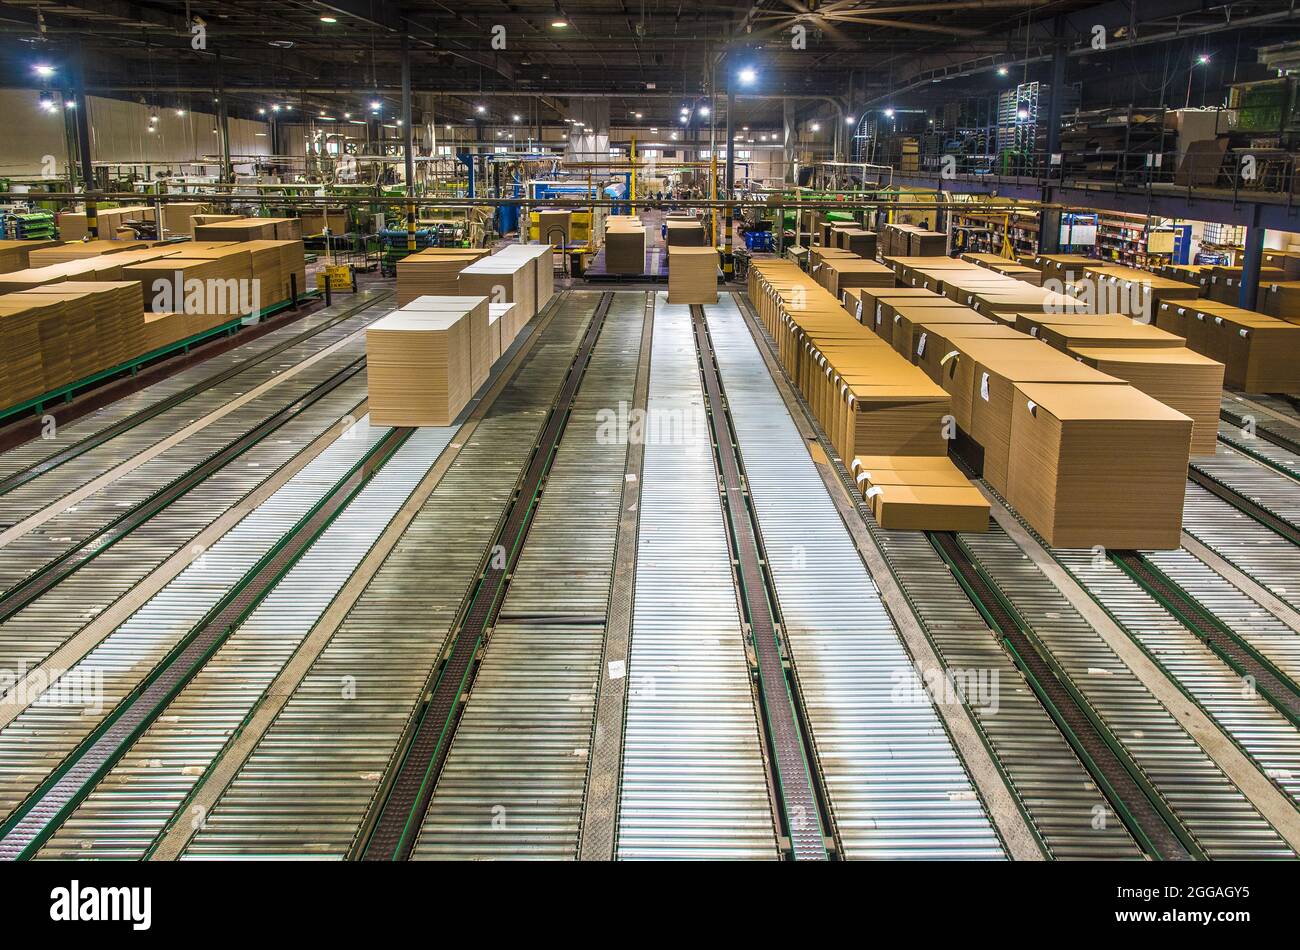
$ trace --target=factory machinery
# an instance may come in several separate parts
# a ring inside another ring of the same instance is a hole
[[[0,454],[0,669],[12,671],[0,709],[0,858],[9,859],[325,858],[381,861],[461,858],[1068,859],[1294,859],[1300,832],[1300,417],[1287,401],[1225,393],[1219,451],[1189,469],[1182,548],[1175,551],[1051,550],[994,493],[991,530],[974,535],[880,530],[863,507],[853,479],[782,372],[744,294],[689,308],[653,292],[563,292],[529,325],[456,426],[404,430],[370,424],[366,410],[365,327],[393,308],[391,292],[371,289],[197,364]]]

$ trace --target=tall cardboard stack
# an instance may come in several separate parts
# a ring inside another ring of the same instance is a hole
[[[457,278],[456,295],[487,296],[492,302],[501,303],[509,302],[517,305],[517,318],[522,324],[532,319],[536,312],[535,299],[537,288],[537,257],[498,253],[479,260],[462,269]]]
[[[1191,455],[1215,455],[1225,365],[1186,348],[1100,348],[1082,347],[1072,349],[1073,355],[1102,372],[1125,381],[1163,403],[1192,419]]]
[[[194,216],[205,214],[209,206],[204,203],[192,202],[176,202],[163,205],[163,222],[164,234],[159,236],[193,236]]]
[[[470,350],[469,306],[458,312],[420,312],[397,310],[372,324],[366,329],[366,348],[370,420],[373,424],[396,426],[450,426],[473,395]]]
[[[670,246],[669,252],[668,300],[670,304],[715,304],[717,299],[718,253],[710,247]]]
[[[493,365],[506,352],[521,327],[514,324],[512,315],[517,309],[515,304],[489,304],[489,336]]]
[[[499,251],[492,257],[504,260],[515,260],[531,262],[531,272],[533,283],[531,317],[542,310],[554,295],[554,250],[550,244],[511,244]]]
[[[816,278],[819,284],[824,287],[837,299],[842,299],[841,292],[854,287],[871,287],[886,288],[894,286],[894,275],[890,268],[881,263],[853,256],[846,258],[824,259],[817,269]]]
[[[1193,301],[1163,301],[1156,310],[1156,327],[1185,338],[1188,348],[1225,364],[1224,382],[1228,387],[1254,393],[1300,393],[1300,325],[1223,303],[1197,300]]]
[[[489,251],[484,249],[440,248],[428,248],[398,261],[396,266],[397,282],[397,302],[399,307],[418,297],[428,295],[451,295],[459,292],[457,281],[460,270],[488,256]]]
[[[1181,543],[1181,521],[1192,426],[1190,418],[1128,385],[1085,385],[1050,383],[1017,383],[1012,401],[1012,454],[1006,498],[1053,547],[1075,548],[1101,545],[1113,549],[1177,549]]]
[[[135,221],[152,223],[156,221],[154,207],[146,205],[133,205],[114,208],[97,208],[97,229],[99,239],[117,240],[127,221]],[[60,238],[65,241],[76,242],[82,241],[88,233],[88,225],[85,212],[65,212],[58,215],[57,222]],[[134,240],[134,232],[127,232],[126,237]]]
[[[31,267],[30,254],[45,249],[58,247],[61,242],[49,240],[0,240],[0,274],[23,270]]]
[[[837,228],[833,233],[838,247],[850,251],[857,256],[871,260],[875,259],[877,247],[877,233],[854,227]]]
[[[275,240],[277,219],[265,218],[241,218],[212,224],[206,224],[194,227],[194,238],[198,241],[210,240],[240,242],[254,240]]]
[[[0,405],[7,407],[38,396],[46,391],[42,353],[41,324],[60,318],[63,308],[63,303],[19,294],[0,295],[0,353],[3,359],[4,371],[0,376]]]
[[[644,273],[647,241],[645,228],[639,218],[628,216],[616,216],[607,219],[605,233],[605,269],[608,274],[638,275]]]
[[[494,356],[488,296],[423,296],[401,307],[401,312],[432,313],[462,313],[468,322],[470,380],[471,392],[476,392],[488,378],[496,358],[500,352],[499,341]]]

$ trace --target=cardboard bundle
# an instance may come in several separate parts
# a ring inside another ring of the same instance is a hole
[[[1300,393],[1300,326],[1251,311],[1237,310],[1209,315],[1205,355],[1225,364],[1225,382],[1230,387],[1254,393]]]
[[[531,272],[533,281],[532,302],[532,315],[539,314],[554,295],[554,248],[548,244],[535,244],[521,245],[515,244],[503,248],[493,257],[505,260],[517,260],[531,262]]]
[[[1037,268],[1042,275],[1043,280],[1052,279],[1064,284],[1074,283],[1083,276],[1083,268],[1094,267],[1098,264],[1095,258],[1074,254],[1040,254],[1033,257],[1031,266]]]
[[[1300,322],[1300,280],[1292,281],[1274,282],[1267,285],[1261,285],[1259,289],[1258,306],[1263,313],[1291,322]]]
[[[125,221],[156,222],[153,206],[137,205],[114,208],[97,208],[97,229],[99,239],[117,240],[124,231],[126,239],[134,239],[134,232],[125,228]],[[57,219],[57,225],[61,239],[71,242],[80,242],[89,234],[86,214],[82,212],[62,212]]]
[[[998,341],[1017,341],[1023,338],[1021,334],[1002,324],[987,321],[982,323],[949,323],[942,320],[922,319],[916,323],[914,337],[916,341],[914,363],[935,382],[951,393],[944,381],[949,377],[948,366],[955,363],[960,357],[959,341],[971,339]],[[941,318],[945,311],[939,311]],[[952,372],[957,371],[954,364]]]
[[[983,315],[1014,325],[1016,313],[1033,312],[1060,314],[1082,312],[1086,309],[1082,302],[1068,295],[1018,282],[1017,290],[1006,292],[999,290],[975,292],[970,306]]]
[[[30,259],[30,254],[45,249],[51,249],[60,246],[60,242],[51,240],[0,240],[0,274],[8,273],[27,269],[32,266]]]
[[[3,368],[0,378],[0,405],[8,407],[39,396],[47,391],[42,358],[42,338],[41,325],[62,316],[63,303],[19,294],[0,295],[0,358]]]
[[[120,365],[146,352],[143,331],[143,300],[141,284],[133,281],[106,282],[70,281],[31,289],[23,293],[59,297],[65,294],[90,295],[90,328],[68,325],[70,351],[75,379],[81,379],[94,373]],[[90,332],[92,341],[86,344],[83,334]]]
[[[1224,374],[1223,364],[1185,348],[1099,348],[1084,347],[1071,350],[1078,359],[1102,372],[1126,382],[1192,419],[1191,452],[1193,456],[1215,454]]]
[[[239,220],[245,216],[240,215],[219,213],[196,213],[191,215],[190,228],[191,236],[197,228],[207,225]]]
[[[911,256],[944,256],[947,252],[947,235],[918,228],[910,233],[908,249]]]
[[[218,260],[161,258],[156,260],[127,265],[121,270],[124,280],[137,281],[141,284],[145,309],[156,312],[181,309],[192,315],[208,315],[210,310],[208,305],[207,280],[215,278],[225,278],[227,263]],[[200,281],[201,293],[187,290],[186,285],[191,280]]]
[[[841,299],[841,291],[854,287],[867,287],[890,288],[894,286],[895,280],[893,271],[885,265],[872,260],[866,260],[856,256],[825,259],[814,267],[814,275],[818,283],[838,299]]]
[[[996,325],[995,323],[969,309],[945,300],[942,306],[931,305],[925,302],[893,304],[894,320],[892,336],[892,345],[899,354],[915,365],[928,349],[929,335],[923,324],[961,324],[985,327]]]
[[[605,235],[605,269],[608,274],[644,274],[647,241],[645,229],[639,218],[620,216],[607,219]]]
[[[878,524],[884,529],[983,532],[987,530],[990,506],[983,496],[946,456],[921,457],[913,456],[857,456],[852,463],[853,474]]]
[[[489,298],[485,296],[422,296],[400,308],[402,312],[432,313],[454,313],[463,314],[467,322],[469,341],[469,361],[471,393],[476,392],[488,378],[496,358],[492,352]],[[500,346],[498,341],[496,356],[500,354]],[[513,308],[513,304],[504,305]]]
[[[301,218],[270,218],[260,220],[272,222],[274,229],[274,239],[280,241],[301,241],[303,237],[303,227]]]
[[[148,243],[99,239],[94,241],[80,242],[50,246],[33,251],[29,256],[30,266],[34,268],[66,263],[87,258],[93,258],[103,255],[147,248]]]
[[[716,304],[717,298],[718,254],[712,247],[669,246],[668,300],[670,304]]]
[[[855,312],[854,316],[883,340],[892,343],[893,313],[891,305],[896,302],[915,303],[926,301],[937,303],[943,299],[934,291],[917,288],[899,288],[858,288],[856,292],[862,304],[861,312]]]
[[[1252,313],[1232,305],[1201,299],[1193,301],[1166,301],[1159,304],[1155,313],[1155,323],[1157,327],[1185,338],[1188,348],[1209,356],[1210,330],[1216,315],[1248,315]]]
[[[204,215],[208,208],[207,204],[199,202],[177,202],[163,204],[163,228],[166,236],[193,235],[194,220],[195,215]]]
[[[1213,301],[1229,304],[1237,304],[1240,298],[1240,288],[1244,268],[1214,265],[1209,269],[1208,284],[1204,286],[1203,291]],[[1286,276],[1282,269],[1274,267],[1261,267],[1258,280],[1259,287],[1285,280]]]
[[[300,215],[300,224],[302,235],[315,235],[322,234],[327,226],[332,234],[342,234],[348,230],[348,216],[345,209],[331,209],[325,212],[319,211],[303,211]]]
[[[1044,329],[1048,326],[1072,326],[1125,328],[1134,325],[1130,318],[1118,314],[1054,313],[1031,312],[1027,313],[1016,313],[1013,325],[1017,331],[1041,340]]]
[[[69,291],[55,293],[46,288],[38,288],[36,292],[42,302],[56,302],[63,305],[57,322],[43,319],[40,326],[43,375],[43,385],[47,391],[87,377],[101,369],[96,330],[96,307],[95,294]],[[22,294],[33,294],[25,290]]]
[[[1062,354],[1047,349],[1028,361],[1007,358],[996,352],[982,351],[983,357],[975,367],[973,377],[974,391],[971,397],[971,436],[984,449],[983,478],[999,492],[1007,496],[1009,472],[1014,463],[1011,457],[1011,431],[1012,403],[1015,387],[1023,383],[1049,382],[1058,385],[1094,384],[1099,385],[1124,385],[1122,380],[1111,377]]]
[[[1050,546],[1076,549],[1098,545],[1116,549],[1177,549],[1181,542],[1181,521],[1189,455],[1192,420],[1131,386],[1017,382],[1012,400],[1011,426],[1012,458],[1006,495],[1009,501]]]
[[[254,240],[276,240],[276,219],[264,218],[239,218],[222,222],[199,225],[194,228],[194,238],[200,241],[204,240],[240,242]]]
[[[67,279],[66,274],[55,265],[37,267],[0,274],[0,294],[14,293],[34,287],[60,282]]]
[[[700,247],[704,245],[704,230],[701,222],[694,220],[668,219],[666,223],[666,244],[669,248],[676,247]]]
[[[877,245],[877,233],[854,227],[842,227],[834,230],[833,235],[838,247],[850,251],[855,255],[870,260],[875,260]]]
[[[1150,321],[1158,304],[1165,300],[1192,300],[1198,296],[1198,288],[1179,281],[1152,275],[1150,272],[1126,267],[1084,267],[1082,280],[1067,285],[1067,291],[1091,303],[1090,309],[1098,313],[1118,313]]]
[[[571,243],[572,223],[572,212],[567,210],[541,209],[538,213],[538,232],[539,240],[544,243],[564,247]]]
[[[1066,352],[1077,346],[1128,347],[1148,348],[1159,347],[1182,348],[1186,342],[1184,338],[1150,325],[1130,321],[1124,326],[1101,326],[1094,323],[1068,324],[1045,324],[1038,335],[1045,342],[1059,350]]]
[[[183,312],[169,311],[158,313],[143,313],[143,346],[146,353],[162,349],[187,338],[189,334],[187,317]]]
[[[535,298],[537,287],[536,267],[537,261],[536,257],[499,253],[479,260],[463,268],[458,275],[455,294],[469,296],[486,296],[493,302],[501,303],[508,302],[516,304],[518,308],[517,318],[526,324],[536,313]]]
[[[983,386],[976,385],[983,380],[977,373],[980,362],[998,359],[1013,361],[1034,361],[1054,352],[1043,343],[1018,335],[1013,339],[988,338],[954,334],[948,338],[949,349],[942,360],[939,383],[951,397],[953,414],[959,429],[969,435],[973,433],[973,402],[983,391]]]
[[[1265,249],[1262,258],[1262,266],[1281,270],[1285,281],[1290,281],[1300,279],[1300,251],[1290,250],[1269,250]]]
[[[522,327],[515,322],[513,315],[517,310],[515,304],[489,304],[489,344],[491,348],[493,364],[506,352]]]
[[[471,386],[469,308],[459,312],[420,312],[397,310],[372,324],[366,329],[366,341],[369,411],[372,424],[395,426],[450,426],[473,395]]]
[[[397,302],[399,307],[418,297],[428,295],[453,295],[461,292],[457,281],[460,271],[479,260],[487,257],[489,253],[486,249],[429,248],[397,261],[396,265],[397,285]]]

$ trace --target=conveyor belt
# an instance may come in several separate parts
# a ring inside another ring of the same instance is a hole
[[[702,307],[692,307],[694,332],[704,386],[706,410],[713,433],[716,460],[743,613],[755,655],[767,737],[775,766],[778,800],[793,857],[797,860],[826,860],[830,830],[823,827],[822,797],[815,783],[810,743],[800,722],[795,685],[787,677],[782,647],[777,634],[781,621],[759,532],[750,508],[739,450]]]
[[[346,857],[355,847],[370,806],[383,791],[383,780],[422,700],[422,695],[482,565],[557,391],[599,298],[570,292],[552,303],[550,322],[470,436],[449,446],[458,454],[431,494],[234,775],[183,852],[183,857]]]
[[[146,499],[120,515],[96,533],[72,545],[0,595],[0,623],[8,619],[43,595],[89,561],[158,514],[201,482],[213,476],[300,412],[334,391],[364,369],[364,358],[358,358],[334,374],[294,402],[281,408],[187,472],[160,488]]]
[[[168,823],[202,817],[188,805],[189,793],[207,778],[208,770],[283,668],[457,431],[456,426],[419,428],[372,479],[244,622],[240,623],[227,640],[50,839],[37,857],[71,859],[142,859]]]
[[[700,859],[776,858],[779,854],[749,671],[708,424],[689,308],[670,304],[661,293],[656,298],[638,536],[631,641],[627,669],[628,689],[616,855],[621,859]]]
[[[1300,608],[1300,547],[1198,484],[1189,484],[1184,499],[1183,530],[1293,608]]]
[[[505,552],[504,558],[490,556],[457,630],[448,659],[430,684],[432,690],[361,855],[367,860],[399,860],[409,857],[456,730],[462,700],[472,685],[477,654],[500,609],[511,575],[517,564],[581,382],[604,323],[612,298],[604,295],[566,377],[520,485],[517,496],[498,533],[494,547]]]
[[[1196,621],[1200,627],[1225,620],[1218,610],[1227,605],[1231,617],[1262,611],[1239,592],[1221,589],[1228,585],[1184,551],[1161,552],[1182,563],[1182,583],[1175,584],[1164,571],[1156,569],[1155,584],[1141,583],[1121,562],[1126,560],[1140,571],[1155,568],[1154,554],[1112,553],[1110,558],[1098,558],[1089,551],[1060,550],[1054,556],[1188,695],[1192,697],[1292,800],[1300,802],[1300,735],[1293,722],[1243,681],[1241,670],[1235,667],[1233,653],[1221,654],[1199,630],[1191,627],[1163,601],[1190,599],[1189,589],[1215,605],[1215,613]],[[1246,621],[1246,628],[1266,626],[1261,617]],[[1225,624],[1221,627],[1232,636],[1246,638]],[[1212,639],[1222,633],[1216,630],[1207,636]]]
[[[718,305],[704,308],[752,503],[779,604],[782,626],[810,737],[814,742],[838,839],[847,858],[1000,858],[1004,852],[959,758],[899,638],[880,597],[732,298],[725,295]]]
[[[210,564],[210,547],[255,505],[291,477],[312,458],[302,447],[325,442],[348,431],[346,425],[365,395],[365,379],[357,376],[297,415],[231,465],[191,490],[154,518],[106,550],[30,606],[0,625],[0,666],[10,669],[32,668],[50,658],[56,667],[69,667],[130,616],[150,595],[197,557]],[[20,706],[0,703],[0,725]]]
[[[617,293],[613,299],[561,441],[517,567],[510,574],[509,585],[413,851],[414,859],[575,858],[591,747],[596,694],[609,601],[628,440],[617,426],[633,396],[645,307],[643,293]]]
[[[1066,598],[997,524],[984,535],[962,535],[962,541],[982,571],[999,589],[1051,662],[1055,673],[1087,707],[1140,772],[1148,789],[1158,796],[1152,807],[1163,804],[1167,822],[1192,854],[1213,858],[1274,857],[1291,854],[1276,832]]]
[[[0,809],[6,815],[5,833],[12,831],[20,804],[46,785],[66,791],[57,774],[73,755],[94,748],[97,756],[111,715],[142,698],[145,679],[177,658],[203,621],[215,618],[224,599],[263,564],[277,561],[287,532],[319,511],[323,501],[375,454],[388,431],[359,424],[361,431],[354,438],[340,438],[217,543],[70,669],[71,675],[94,679],[102,691],[95,708],[60,702],[31,702],[0,734]],[[24,848],[31,842],[32,829],[27,824],[13,842]],[[82,769],[73,776],[80,786],[93,775]],[[26,811],[47,820],[56,817],[55,811],[35,813]]]
[[[856,509],[946,670],[979,672],[995,689],[993,701],[965,695],[965,703],[1003,778],[1007,782],[1042,849],[1051,857],[1070,859],[1140,859],[1140,850],[1076,756],[999,641],[958,584],[948,566],[922,532],[880,530],[862,501],[858,487],[796,392],[794,396],[827,455],[834,462],[845,491],[856,500]],[[753,334],[771,349],[773,345],[758,321],[750,319]]]
[[[1300,545],[1300,482],[1229,449],[1221,447],[1219,453],[1212,457],[1195,457],[1189,469],[1189,478],[1196,484],[1234,506],[1296,545]]]
[[[1249,424],[1245,416],[1225,408],[1220,411],[1221,420],[1218,431],[1219,439],[1244,452],[1260,457],[1271,464],[1276,464],[1280,469],[1294,473],[1300,472],[1297,461],[1300,456],[1300,443],[1291,438],[1290,428],[1267,419],[1265,426],[1254,418]]]
[[[77,440],[41,453],[40,459],[20,468],[11,468],[12,463],[21,461],[22,452],[7,453],[0,467],[0,494],[4,494],[129,431],[237,376],[250,381],[249,370],[283,355],[296,346],[311,340],[328,344],[336,341],[326,331],[389,297],[386,292],[318,315],[321,319],[292,324],[234,351],[194,368],[182,375],[200,377],[181,388],[177,387],[178,380],[150,388],[148,397],[138,400],[123,400],[126,406],[114,405],[114,412],[96,414],[91,425],[81,426],[74,423],[67,427],[76,429]],[[146,403],[128,414],[124,411],[137,402]]]

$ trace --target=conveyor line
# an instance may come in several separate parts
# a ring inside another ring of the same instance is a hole
[[[984,575],[995,585],[1031,634],[1062,684],[1066,684],[1118,745],[1115,752],[1125,754],[1139,772],[1133,776],[1157,796],[1152,802],[1190,854],[1218,859],[1291,856],[1291,852],[1267,822],[1077,610],[1001,528],[994,523],[986,535],[962,535],[961,542]],[[1126,805],[1136,801],[1127,795]]]
[[[1184,500],[1183,531],[1293,608],[1300,608],[1300,549],[1289,540],[1198,484],[1189,484]]]
[[[345,332],[356,330],[352,316],[385,300],[390,294],[385,292],[315,315],[317,318],[289,325],[251,343],[184,372],[173,378],[115,404],[109,410],[94,414],[85,425],[79,420],[62,428],[72,429],[75,441],[60,439],[41,439],[21,448],[28,450],[5,453],[0,462],[0,495],[5,494],[193,399],[236,377],[245,385],[261,383],[249,370],[264,365],[274,376],[275,370],[268,365],[279,356],[292,357],[291,349],[308,341],[329,346],[343,336],[324,332],[346,321]],[[39,457],[23,467],[17,467],[32,453]]]
[[[296,474],[318,452],[339,435],[346,435],[365,395],[364,380],[356,376],[302,412],[230,466],[194,488],[153,519],[99,555],[55,589],[0,625],[0,665],[9,669],[69,668],[124,622],[157,591],[232,529],[249,511]],[[0,727],[23,709],[20,703],[0,703]]]
[[[963,702],[995,762],[1042,850],[1051,857],[1070,859],[1138,859],[1142,854],[1021,674],[923,532],[879,530],[861,499],[859,489],[797,393],[792,393],[823,450],[834,463],[845,492],[855,500],[854,507],[946,671],[980,671],[997,687],[994,703],[963,695]],[[772,342],[756,319],[748,320],[753,336],[771,349]]]
[[[456,433],[456,427],[418,429],[363,489],[167,707],[52,836],[39,854],[39,858],[139,860],[147,855],[164,827],[173,821],[201,820],[202,812],[189,807],[190,793],[205,780],[213,763],[272,683]]]
[[[576,858],[591,747],[596,694],[609,601],[628,442],[617,426],[634,394],[645,305],[643,293],[616,293],[613,299],[565,429],[517,567],[510,574],[509,584],[412,854],[415,859],[571,859]]]
[[[181,855],[187,858],[242,857],[347,857],[363,834],[367,811],[384,789],[384,778],[419,706],[430,674],[448,644],[452,628],[476,579],[554,398],[597,302],[594,296],[569,293],[553,304],[555,315],[466,442],[449,445],[458,454],[407,529],[236,772]]]
[[[150,676],[178,659],[198,628],[216,619],[223,607],[246,606],[243,601],[226,603],[241,583],[269,564],[281,565],[286,534],[297,525],[310,521],[328,498],[380,449],[389,431],[358,423],[360,430],[353,438],[340,438],[161,591],[68,671],[70,675],[93,679],[103,689],[98,708],[63,702],[31,702],[0,734],[0,808],[6,816],[0,853],[13,857],[31,844],[36,834],[31,821],[53,819],[69,799],[63,798],[59,808],[34,811],[32,794],[51,790],[62,796],[75,793],[68,782],[81,789],[97,769],[82,768],[61,777],[70,755],[90,752],[103,757],[110,716],[143,698],[142,686]],[[128,734],[112,734],[117,749]],[[25,814],[32,818],[16,829],[14,824]],[[219,637],[227,632],[217,627],[212,632]],[[14,846],[5,853],[5,841]]]
[[[1242,511],[1296,545],[1300,545],[1300,482],[1230,449],[1222,449],[1214,457],[1196,457],[1188,469],[1191,481]]]
[[[778,858],[776,832],[722,510],[689,307],[667,304],[666,295],[657,294],[647,412],[648,432],[644,449],[631,640],[626,673],[628,685],[616,854],[620,859],[731,858]]]
[[[447,660],[430,683],[430,694],[361,854],[367,860],[402,860],[410,855],[454,736],[464,700],[472,686],[479,650],[497,619],[513,573],[517,565],[580,386],[613,298],[604,294],[565,379],[497,537],[494,548],[504,552],[504,557],[490,556],[458,626]]]
[[[847,858],[1000,858],[1004,850],[881,601],[880,597],[733,300],[726,295],[718,305],[704,307],[739,449],[745,460],[746,481],[780,606],[783,631],[842,850]]]
[[[190,470],[162,487],[142,502],[120,515],[98,532],[68,548],[0,595],[0,623],[15,615],[102,552],[158,514],[201,482],[213,476],[300,412],[334,391],[364,369],[364,359],[359,357],[292,403],[283,407]]]

